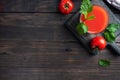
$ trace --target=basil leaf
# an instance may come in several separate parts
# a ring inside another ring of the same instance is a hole
[[[104,31],[104,36],[107,41],[110,42],[114,42],[116,37],[115,34],[116,31],[120,28],[120,24],[119,24],[112,23],[108,25],[105,32]]]
[[[112,23],[108,25],[107,30],[110,32],[116,32],[118,28],[119,30],[120,26],[119,24]]]
[[[115,34],[116,33],[109,33],[109,34],[113,41],[114,41],[116,37]]]
[[[80,12],[83,14],[84,14],[85,18],[87,18],[88,12],[89,14],[92,10],[92,2],[91,4],[90,0],[83,0],[80,8]]]
[[[87,20],[92,20],[96,17],[93,15],[92,15],[88,17]]]
[[[87,33],[88,29],[88,27],[83,23],[79,23],[76,28],[76,29],[79,34],[83,34]]]
[[[102,59],[100,60],[99,60],[98,64],[103,67],[107,67],[110,66],[110,62],[111,61]]]
[[[115,38],[115,33],[107,31],[105,31],[104,34],[105,39],[109,42],[114,42],[116,37]]]
[[[104,36],[107,41],[110,42],[111,42],[111,37],[110,39],[109,32],[107,30],[105,33],[104,31]]]

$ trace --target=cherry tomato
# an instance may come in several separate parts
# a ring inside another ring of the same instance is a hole
[[[101,36],[98,36],[94,37],[91,41],[91,47],[94,48],[98,48],[100,50],[104,49],[106,46],[106,40]]]
[[[72,11],[74,7],[74,6],[73,2],[70,0],[61,0],[60,4],[59,5],[59,9],[61,13],[66,15],[70,13],[71,11],[72,13]]]

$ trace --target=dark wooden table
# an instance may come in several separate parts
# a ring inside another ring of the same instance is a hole
[[[70,14],[66,16],[60,14],[58,10],[58,6],[59,0],[1,0],[0,3],[0,57],[0,80],[120,80],[120,57],[118,57],[111,54],[114,53],[106,49],[102,51],[101,52],[101,53],[96,56],[91,56],[74,37],[63,25],[64,22],[78,9],[81,3],[81,0],[74,0],[72,1],[76,4],[75,5],[74,11]],[[99,59],[110,59],[112,64],[108,67],[101,67],[97,64]],[[116,9],[112,8],[113,12],[120,18],[120,13]],[[120,45],[120,41],[119,36],[116,40],[116,44]]]

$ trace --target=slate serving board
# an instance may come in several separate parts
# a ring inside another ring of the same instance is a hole
[[[67,29],[71,31],[73,34],[80,42],[86,49],[91,55],[95,55],[99,53],[100,51],[96,49],[92,49],[90,46],[90,40],[94,37],[98,35],[102,35],[104,33],[94,34],[89,34],[89,33],[82,35],[78,34],[76,30],[76,26],[80,21],[79,22],[80,14],[79,9],[78,9],[75,14],[70,17],[65,23],[66,24],[64,24],[66,28],[67,26]],[[91,0],[92,4],[95,5],[99,5],[105,8],[109,15],[109,23],[119,23],[120,25],[120,19],[118,19],[108,7],[104,2],[103,0]],[[114,43],[108,43],[107,41],[107,47],[113,50],[115,53],[116,54],[120,56],[120,48]],[[120,32],[120,28],[116,33],[116,36],[119,36]]]

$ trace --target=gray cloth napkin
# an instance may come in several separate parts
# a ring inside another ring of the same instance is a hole
[[[120,0],[107,0],[107,2],[116,8],[120,10]]]

